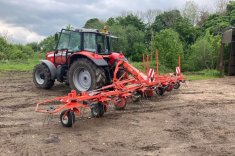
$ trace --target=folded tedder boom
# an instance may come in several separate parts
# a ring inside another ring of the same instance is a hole
[[[128,97],[134,101],[138,101],[142,97],[152,97],[155,91],[159,95],[163,95],[165,91],[170,91],[174,89],[178,89],[181,82],[185,82],[185,79],[180,70],[180,57],[179,60],[179,64],[176,68],[176,73],[172,75],[159,75],[158,70],[158,53],[156,53],[156,74],[153,69],[149,69],[148,55],[146,61],[145,69],[148,70],[148,74],[143,73],[134,67],[126,61],[121,60],[117,62],[116,67],[114,73],[113,83],[111,85],[105,86],[99,89],[91,91],[83,92],[77,94],[75,90],[72,90],[67,96],[59,97],[51,100],[47,100],[43,102],[37,104],[35,111],[37,112],[46,113],[50,115],[61,112],[60,115],[60,119],[63,126],[67,127],[71,127],[75,121],[75,114],[80,117],[82,112],[81,110],[85,108],[91,109],[91,113],[93,117],[102,117],[105,112],[110,104],[114,104],[115,108],[122,110],[125,108],[127,99]],[[121,66],[125,70],[124,74],[118,79],[116,75]],[[49,109],[44,107],[42,106],[49,106]],[[145,60],[143,56],[143,62]]]

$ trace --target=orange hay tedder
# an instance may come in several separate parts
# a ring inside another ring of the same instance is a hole
[[[39,103],[37,105],[35,111],[42,113],[47,113],[48,115],[52,115],[56,113],[60,113],[60,120],[63,126],[67,127],[71,127],[75,122],[75,113],[77,116],[81,116],[82,112],[81,110],[85,108],[91,109],[91,113],[93,117],[102,117],[107,110],[108,107],[112,104],[114,104],[115,108],[119,110],[124,110],[127,104],[127,99],[130,98],[133,102],[138,101],[142,97],[150,97],[154,96],[154,92],[159,95],[163,95],[165,91],[171,91],[180,87],[180,83],[184,83],[186,78],[182,75],[180,67],[180,56],[179,59],[178,65],[176,68],[176,72],[173,74],[164,75],[160,75],[158,71],[158,51],[156,51],[156,72],[152,69],[150,69],[149,58],[143,55],[143,61],[144,69],[148,72],[145,74],[131,65],[127,60],[123,59],[118,60],[115,67],[112,82],[111,84],[101,87],[101,88],[89,91],[85,91],[77,93],[76,90],[72,90],[67,96],[59,97]],[[121,76],[117,76],[118,72],[121,68],[124,71]]]

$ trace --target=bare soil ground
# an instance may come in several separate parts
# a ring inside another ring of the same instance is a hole
[[[32,82],[31,74],[22,72],[0,73],[0,155],[6,156],[15,155],[25,156],[64,155],[158,155],[222,155],[235,155],[235,77],[227,77],[222,79],[206,80],[188,82],[188,86],[183,86],[178,90],[166,94],[162,97],[157,96],[149,100],[144,99],[137,103],[128,103],[126,111],[117,111],[112,108],[110,108],[103,118],[93,118],[89,119],[89,112],[82,118],[77,118],[73,128],[65,128],[60,124],[58,114],[50,123],[42,126],[46,115],[34,112],[35,104],[40,101],[58,96],[65,95],[69,92],[69,88],[62,84],[57,84],[50,90],[42,90],[35,88]]]

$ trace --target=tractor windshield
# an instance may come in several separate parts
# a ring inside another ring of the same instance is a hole
[[[73,31],[65,30],[63,30],[60,36],[60,37],[57,47],[58,50],[65,50],[76,51],[80,51],[81,49],[81,34],[77,32]]]

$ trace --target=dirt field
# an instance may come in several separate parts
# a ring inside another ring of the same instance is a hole
[[[36,102],[53,97],[67,94],[69,88],[62,84],[57,84],[50,90],[40,90],[34,87],[31,78],[31,73],[20,73],[0,73],[0,155],[6,156],[15,155],[25,156],[46,155],[121,155],[180,155],[235,155],[235,77],[229,77],[221,79],[188,82],[188,86],[183,86],[178,90],[166,94],[162,97],[157,96],[149,100],[144,99],[137,103],[130,103],[125,111],[116,111],[111,107],[103,118],[88,118],[88,114],[81,119],[77,118],[74,128],[66,128],[62,127],[57,116],[48,124],[43,126],[45,115],[34,112]]]

